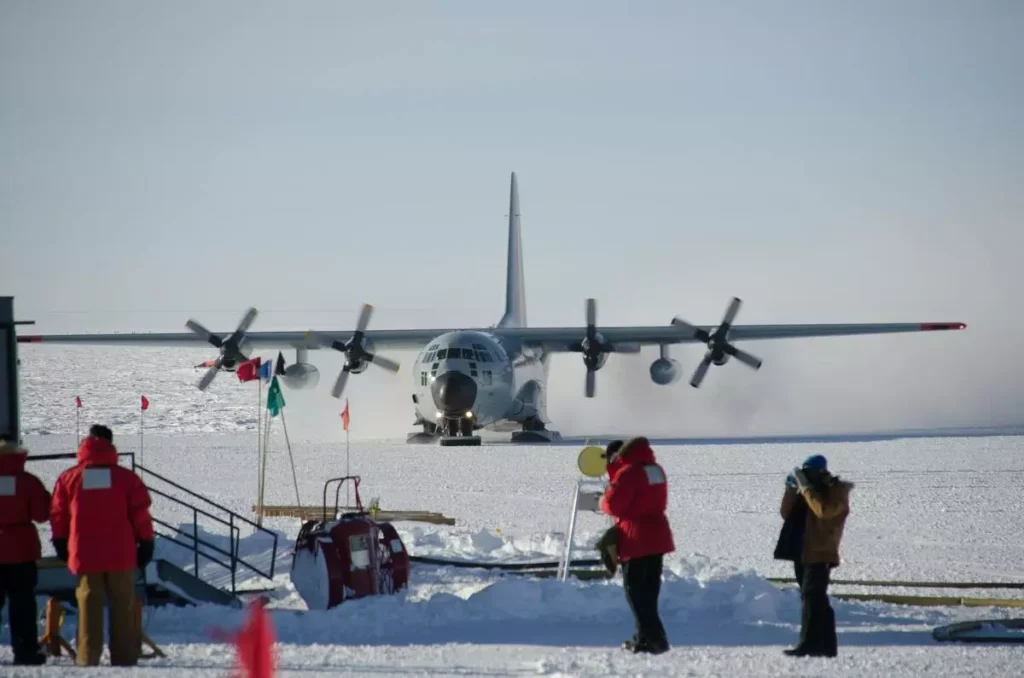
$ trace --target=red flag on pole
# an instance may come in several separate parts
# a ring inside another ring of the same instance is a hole
[[[145,395],[141,395],[141,408],[143,411],[147,410],[149,406],[149,402]]]
[[[348,398],[346,400],[345,408],[341,414],[341,418],[343,423],[343,427],[345,431],[349,430],[350,417],[349,412],[349,407]]]
[[[276,636],[270,617],[266,610],[262,599],[257,599],[250,604],[248,619],[244,627],[234,634],[228,633],[220,629],[213,629],[213,639],[235,643],[241,678],[274,678],[276,670],[273,648],[276,641]]]
[[[76,396],[75,401],[76,399],[76,407],[78,408],[82,408],[82,402],[79,396]]]
[[[256,357],[239,364],[236,370],[236,374],[240,382],[246,382],[258,379],[258,370],[261,364],[261,357]]]

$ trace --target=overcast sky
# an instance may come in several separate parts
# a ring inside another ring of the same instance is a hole
[[[699,324],[717,322],[732,294],[745,299],[739,322],[966,321],[965,333],[876,339],[825,339],[745,346],[767,359],[759,375],[734,364],[713,372],[699,397],[683,382],[666,395],[647,382],[647,359],[602,374],[608,389],[619,378],[662,417],[697,402],[720,411],[725,400],[793,398],[806,404],[838,390],[827,411],[918,409],[902,423],[945,422],[953,411],[976,422],[1022,420],[1024,361],[1019,357],[1024,145],[1024,4],[1017,2],[602,2],[39,2],[7,0],[0,5],[0,294],[15,294],[19,316],[37,319],[39,331],[182,330],[189,315],[228,330],[250,304],[264,310],[254,329],[350,328],[361,301],[377,304],[376,327],[492,324],[502,313],[509,174],[519,174],[529,318],[533,325],[582,324],[585,296],[599,298],[599,322],[660,324],[677,314]],[[582,411],[583,367],[573,363],[552,391]],[[678,350],[688,375],[700,350]]]

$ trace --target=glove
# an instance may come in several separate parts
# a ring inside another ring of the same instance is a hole
[[[68,547],[66,538],[54,538],[52,543],[56,551],[57,558],[61,561],[65,563],[69,560]]]
[[[797,468],[794,469],[792,474],[796,482],[798,492],[802,493],[804,491],[811,488],[811,483],[810,483],[805,470]]]
[[[137,561],[139,569],[144,568],[152,560],[154,552],[154,542],[151,540],[139,540],[137,548]]]
[[[612,577],[616,574],[618,563],[618,540],[619,536],[617,527],[613,526],[605,532],[596,544],[595,549],[599,551],[601,562]]]
[[[792,489],[797,490],[797,483],[793,473],[789,473],[786,478],[786,486]]]

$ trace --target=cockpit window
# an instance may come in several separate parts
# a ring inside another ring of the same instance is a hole
[[[471,360],[475,359],[474,350],[470,348],[462,348],[461,350],[462,358],[464,359]]]
[[[447,354],[447,349],[439,349],[437,352],[437,356],[436,356],[438,360],[445,359]]]

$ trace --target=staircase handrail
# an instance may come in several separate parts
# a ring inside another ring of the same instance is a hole
[[[163,497],[193,511],[193,534],[189,535],[177,527],[155,517],[154,522],[168,528],[178,534],[191,537],[192,544],[187,544],[166,534],[160,535],[176,544],[193,551],[194,557],[195,576],[199,578],[198,559],[200,555],[231,571],[232,593],[235,593],[237,565],[242,565],[259,575],[268,579],[273,579],[276,565],[279,535],[234,511],[207,498],[156,472],[136,463],[134,452],[118,452],[118,457],[129,457],[133,473],[141,472],[158,480],[227,514],[227,520],[202,509],[180,498],[146,485],[149,492]],[[238,520],[273,538],[273,546],[269,572],[264,572],[238,555],[240,539],[240,527],[234,523]],[[198,514],[227,526],[229,530],[230,553],[198,536]],[[77,460],[77,453],[58,453],[45,455],[29,455],[28,461],[39,461],[72,459]],[[232,563],[227,564],[200,550],[200,544],[229,557]]]

